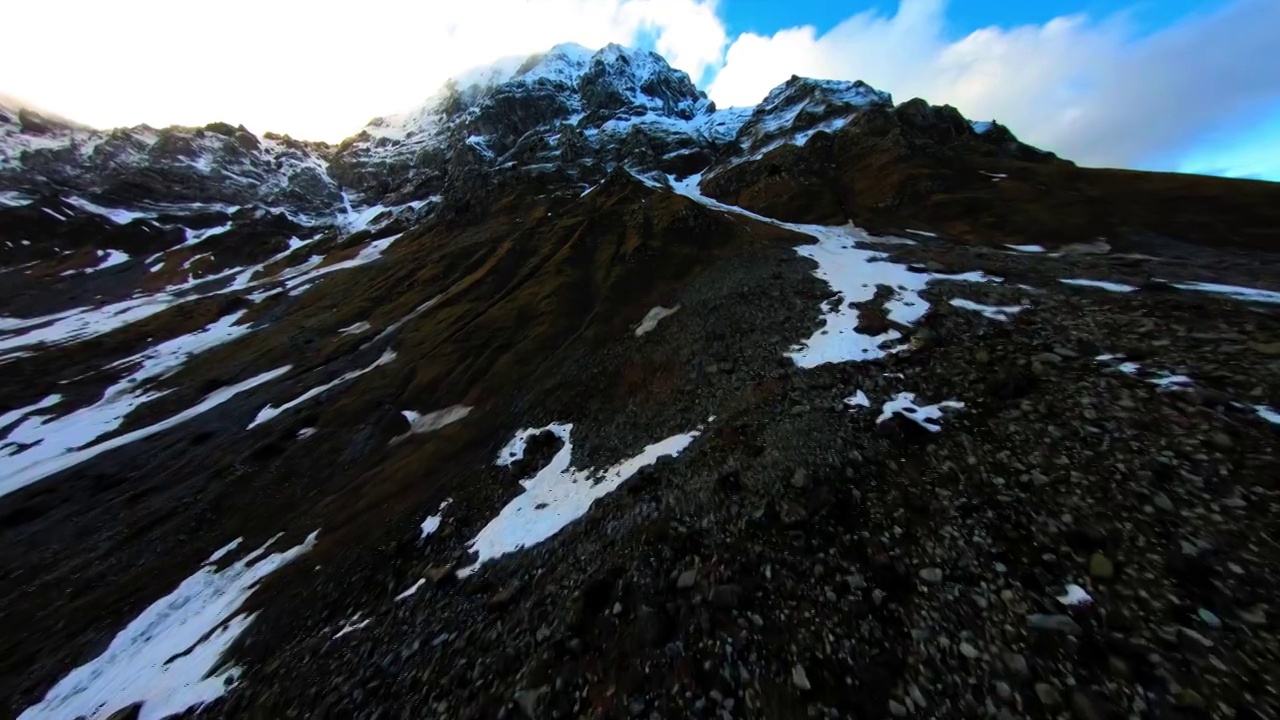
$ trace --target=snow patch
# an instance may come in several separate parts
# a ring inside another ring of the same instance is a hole
[[[194,245],[210,237],[227,232],[232,229],[232,223],[229,222],[224,225],[198,230],[194,230],[183,228],[187,239],[177,247],[184,247]]]
[[[447,498],[439,506],[435,515],[429,516],[421,523],[421,534],[420,538],[423,539],[435,533],[439,528],[443,518],[443,512],[452,502],[452,498]]]
[[[408,435],[428,433],[463,419],[468,416],[473,408],[471,406],[456,405],[443,409],[423,414],[410,410],[400,411],[410,424],[410,431],[396,439],[401,439]]]
[[[23,712],[18,720],[63,720],[76,717],[102,718],[135,703],[140,703],[139,720],[156,720],[202,706],[224,695],[235,683],[242,669],[219,665],[230,646],[252,623],[257,615],[238,613],[265,577],[311,550],[318,534],[313,532],[302,544],[275,554],[265,555],[278,536],[223,570],[212,567],[213,559],[166,596],[156,601],[119,632],[102,655],[75,669],[49,690],[42,701]]]
[[[497,465],[507,465],[522,457],[528,438],[543,432],[553,432],[562,442],[562,446],[548,464],[534,475],[521,481],[524,492],[509,502],[479,533],[468,545],[468,549],[479,554],[473,565],[458,572],[458,577],[465,577],[490,560],[546,540],[583,515],[596,500],[608,494],[641,469],[663,457],[676,456],[685,450],[700,433],[696,430],[672,436],[647,446],[638,454],[602,471],[572,468],[572,424],[554,423],[545,427],[522,430],[500,452]]]
[[[1264,405],[1254,405],[1253,408],[1257,415],[1267,421],[1273,424],[1280,425],[1280,413],[1268,406]]]
[[[1060,282],[1068,285],[1097,288],[1119,293],[1127,293],[1136,291],[1140,288],[1125,284],[1107,281],[1084,279],[1061,279]]]
[[[674,314],[680,309],[679,305],[672,308],[667,308],[660,306],[656,306],[650,309],[635,329],[634,333],[636,337],[640,337],[656,328],[658,322]]]
[[[860,388],[855,394],[847,398],[845,398],[844,403],[851,408],[862,407],[870,407],[871,404],[869,398]]]
[[[410,587],[393,598],[396,602],[410,597],[415,594],[425,583],[425,579],[420,578]]]
[[[105,452],[151,436],[189,420],[229,400],[238,394],[283,375],[292,366],[285,366],[215,391],[194,406],[162,421],[92,445],[88,443],[118,427],[126,416],[119,411],[122,404],[133,408],[136,399],[130,396],[118,401],[111,401],[106,398],[93,406],[47,422],[39,418],[30,418],[11,432],[0,447],[0,497],[58,472],[68,469]],[[34,442],[31,447],[21,450],[8,446]],[[158,393],[141,396],[146,400],[158,397]]]
[[[877,424],[890,419],[896,414],[901,414],[931,432],[937,432],[941,431],[941,426],[932,422],[943,419],[943,409],[963,409],[966,405],[961,401],[949,400],[931,405],[917,406],[915,394],[910,392],[902,392],[883,404],[881,415],[876,419]]]
[[[254,419],[246,428],[250,429],[267,422],[284,412],[311,399],[335,387],[391,362],[396,358],[396,353],[388,348],[379,359],[368,366],[344,374],[334,380],[312,389],[279,407],[268,405],[261,409]]]
[[[878,285],[888,285],[894,293],[884,305],[889,321],[911,326],[926,314],[931,305],[919,294],[931,281],[942,280],[969,282],[1002,282],[1001,279],[978,272],[947,274],[913,272],[906,266],[890,261],[885,253],[860,248],[857,243],[874,242],[866,233],[850,224],[841,227],[780,222],[703,196],[699,188],[701,175],[692,175],[681,180],[667,177],[673,190],[709,207],[740,215],[816,238],[817,244],[797,246],[796,252],[819,264],[813,275],[827,282],[836,295],[836,301],[823,306],[822,325],[810,338],[794,347],[787,354],[798,367],[810,368],[829,363],[872,360],[909,348],[897,330],[891,329],[875,336],[858,333],[859,310],[849,305],[871,301],[875,296]]]
[[[1036,254],[1048,252],[1043,246],[1031,244],[1023,245],[1006,244],[1006,247],[1008,247],[1019,252]]]
[[[1280,304],[1280,292],[1246,287],[1205,282],[1172,282],[1171,285],[1180,289],[1221,294],[1238,300],[1274,304]]]
[[[1061,604],[1073,607],[1085,605],[1092,603],[1092,598],[1081,586],[1074,584],[1065,584],[1065,595],[1055,597]]]
[[[999,321],[1008,321],[1017,313],[1028,308],[1024,305],[1010,306],[991,306],[960,298],[954,298],[949,301],[952,306],[980,313],[986,317]]]
[[[364,333],[371,329],[371,324],[365,321],[361,321],[339,330],[338,333],[342,335],[354,335]]]
[[[141,212],[101,206],[79,197],[73,197],[65,198],[65,202],[82,210],[105,217],[118,225],[128,224],[136,219],[152,218],[156,214],[149,212]]]
[[[360,629],[366,626],[372,622],[372,618],[367,618],[361,621],[357,621],[361,614],[357,613],[351,620],[347,621],[344,625],[333,637],[333,639],[338,639],[350,633]]]
[[[206,565],[213,564],[217,562],[234,550],[243,542],[244,537],[239,537],[212,553],[205,562]]]

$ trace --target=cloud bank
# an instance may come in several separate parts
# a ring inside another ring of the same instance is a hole
[[[10,61],[0,66],[0,90],[91,125],[243,123],[255,131],[278,130],[305,138],[339,140],[373,117],[412,109],[451,76],[496,58],[538,52],[559,42],[649,44],[705,86],[720,106],[752,104],[791,74],[866,81],[902,100],[917,96],[954,105],[973,119],[1000,119],[1025,140],[1086,164],[1167,169],[1214,166],[1203,150],[1208,139],[1227,143],[1255,175],[1280,178],[1280,150],[1250,149],[1250,130],[1267,124],[1263,113],[1280,111],[1280,63],[1272,58],[1280,42],[1280,1],[1230,0],[1215,14],[1190,17],[1154,35],[1137,36],[1123,17],[1066,16],[1036,25],[985,28],[956,39],[947,32],[946,0],[901,0],[894,15],[859,12],[822,35],[809,26],[729,38],[714,0],[373,0],[340,4],[281,0],[224,0],[213,5],[155,0],[42,0],[6,10],[11,27],[24,29],[6,36]]]
[[[1060,17],[1041,25],[981,29],[955,41],[946,38],[944,0],[903,0],[894,16],[859,13],[819,37],[811,26],[785,30],[768,37],[745,34],[736,39],[726,52],[726,62],[709,88],[710,95],[722,104],[749,104],[792,74],[863,80],[892,92],[899,102],[916,96],[956,106],[969,117],[1001,120],[1026,141],[1056,151],[1085,165],[1172,166],[1171,154],[1226,126],[1245,131],[1251,118],[1280,102],[1280,63],[1274,60],[1275,48],[1280,47],[1280,4],[1272,0],[1239,0],[1210,15],[1191,18],[1160,33],[1141,38],[1132,36],[1121,17],[1095,21],[1083,16]]]

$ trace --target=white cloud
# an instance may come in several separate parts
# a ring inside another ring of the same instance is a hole
[[[712,0],[464,0],[460,1],[364,0],[359,3],[321,3],[299,0],[222,0],[213,4],[178,0],[40,0],[5,8],[7,61],[0,68],[0,91],[93,126],[202,124],[217,120],[244,124],[256,131],[275,130],[305,138],[336,140],[354,132],[374,116],[404,111],[417,106],[449,77],[500,57],[536,53],[564,41],[596,48],[612,42],[632,44],[641,36],[652,38],[671,62],[696,78],[720,59],[727,38]]]
[[[946,37],[944,0],[903,0],[893,17],[868,12],[853,16],[819,37],[811,27],[784,30],[770,37],[742,34],[728,49],[725,64],[708,91],[719,104],[752,104],[791,74],[861,80],[892,92],[899,102],[919,95],[936,104],[950,103],[974,119],[998,118],[1025,140],[1086,164],[1129,166],[1169,166],[1177,154],[1205,134],[1280,97],[1280,64],[1271,60],[1280,43],[1280,4],[1271,0],[1238,0],[1213,15],[1191,18],[1155,35],[1134,38],[1120,16],[1095,22],[1084,16],[1059,17],[1041,25],[984,28],[954,42]]]
[[[957,40],[946,34],[946,0],[902,0],[895,15],[860,12],[821,35],[808,25],[767,35],[743,34],[729,43],[714,0],[372,0],[342,4],[296,0],[224,0],[214,4],[175,0],[40,0],[5,9],[9,26],[23,30],[6,35],[7,62],[0,66],[0,90],[90,125],[243,123],[255,131],[276,130],[311,139],[341,140],[376,115],[407,111],[433,93],[446,78],[499,57],[530,54],[570,40],[591,47],[648,42],[695,79],[715,76],[707,91],[720,106],[752,104],[791,75],[864,80],[902,100],[917,97],[954,105],[972,119],[1000,119],[1025,140],[1086,164],[1185,169],[1194,146],[1211,137],[1248,138],[1257,113],[1280,102],[1280,64],[1272,58],[1280,42],[1280,1],[1235,0],[1215,14],[1189,18],[1157,34],[1138,37],[1120,15],[1096,20],[1079,14],[1036,25],[984,28]],[[1212,156],[1195,165],[1212,166]]]

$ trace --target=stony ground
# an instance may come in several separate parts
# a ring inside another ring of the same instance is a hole
[[[1211,281],[1274,289],[1277,256],[1167,244],[1135,253],[1037,255],[913,235],[916,245],[875,244],[893,260],[930,272],[986,271],[1004,283],[934,282],[924,293],[933,310],[908,333],[911,349],[879,360],[798,369],[783,353],[814,330],[829,290],[791,247],[811,240],[638,185],[600,190],[600,198],[522,198],[487,230],[424,229],[390,262],[357,271],[286,316],[280,332],[252,337],[234,357],[287,358],[335,373],[367,364],[382,348],[325,339],[361,312],[381,327],[442,292],[446,298],[391,338],[401,357],[393,380],[371,374],[251,440],[237,433],[265,402],[287,399],[315,381],[227,405],[203,420],[0,500],[5,589],[3,714],[18,714],[71,668],[95,656],[123,623],[237,534],[252,548],[276,533],[322,532],[313,554],[277,572],[249,602],[259,615],[234,652],[244,671],[233,690],[198,714],[214,717],[414,718],[923,717],[1277,717],[1277,633],[1279,428],[1253,406],[1280,407],[1280,307],[1173,288],[1163,281]],[[670,434],[703,428],[686,452],[645,469],[549,541],[488,563],[464,580],[468,543],[556,446],[508,469],[492,461],[517,429],[573,421],[575,467],[605,467]],[[388,446],[404,429],[398,410],[475,404],[469,420]],[[922,405],[959,400],[928,430],[901,414],[880,422],[882,405],[904,391]],[[949,303],[952,298],[1023,309],[1001,321]],[[224,373],[231,351],[195,363],[184,383]],[[681,308],[640,338],[631,329],[653,305]],[[1129,294],[1063,284],[1061,278],[1096,278],[1140,287]],[[422,540],[417,524],[450,497],[440,530]],[[493,250],[516,215],[537,227]],[[344,290],[377,287],[354,311]],[[873,302],[862,310],[868,325],[885,322]],[[1068,583],[1089,600],[1064,604]],[[320,428],[305,444],[294,435],[310,425]],[[844,402],[861,390],[870,408]]]

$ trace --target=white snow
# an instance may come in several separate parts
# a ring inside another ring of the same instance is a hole
[[[285,366],[215,391],[194,406],[157,423],[109,439],[96,444],[88,444],[118,427],[125,417],[119,409],[127,405],[131,410],[136,399],[131,395],[114,402],[105,399],[90,407],[47,422],[31,417],[12,431],[0,447],[0,496],[8,494],[55,473],[75,466],[102,453],[151,436],[177,425],[227,401],[238,394],[283,375],[292,366]],[[14,443],[35,442],[35,446],[16,452],[6,445]],[[153,393],[141,396],[147,401],[159,395]]]
[[[452,499],[450,498],[443,501],[439,506],[435,515],[429,516],[421,523],[421,539],[424,539],[438,530],[443,518],[443,511],[452,503]]]
[[[680,309],[679,305],[672,308],[667,308],[660,306],[655,306],[649,310],[634,331],[636,337],[640,337],[656,328],[657,324],[662,320],[674,314]]]
[[[425,583],[425,579],[421,578],[410,587],[396,596],[393,600],[397,601],[405,599],[415,594]]]
[[[100,258],[99,263],[93,267],[69,270],[61,273],[62,276],[67,276],[91,272],[121,264],[129,260],[130,256],[121,251],[110,249],[97,251]]]
[[[901,392],[892,399],[883,404],[881,415],[877,418],[876,423],[883,422],[891,418],[896,414],[900,414],[912,420],[924,428],[935,433],[940,431],[941,427],[932,421],[943,419],[943,409],[961,409],[966,406],[963,402],[952,400],[943,401],[937,404],[920,406],[916,403],[915,394],[910,392]]]
[[[218,698],[234,685],[241,668],[219,665],[230,646],[251,624],[256,616],[238,612],[265,577],[312,549],[318,534],[313,532],[304,543],[279,553],[265,554],[275,538],[221,571],[208,563],[167,595],[154,602],[118,633],[102,655],[73,670],[55,685],[40,702],[24,711],[18,720],[65,720],[78,717],[102,718],[135,703],[142,703],[138,720],[157,720],[202,706]]]
[[[231,552],[240,546],[244,539],[243,537],[239,537],[215,551],[206,559],[205,564],[214,564]]]
[[[1163,389],[1170,390],[1186,389],[1186,386],[1193,385],[1195,381],[1187,375],[1177,374],[1162,370],[1153,371],[1150,377],[1142,378],[1143,372],[1143,366],[1137,362],[1126,361],[1112,365],[1115,369],[1127,375],[1138,377]],[[1121,360],[1124,356],[1115,354],[1103,354],[1095,357],[1095,361],[1106,363],[1116,360]]]
[[[13,207],[18,207],[30,204],[36,199],[16,191],[0,191],[0,206]]]
[[[353,379],[391,362],[396,358],[396,353],[388,348],[379,359],[368,366],[345,373],[334,380],[312,389],[279,407],[275,407],[270,404],[261,409],[252,422],[246,428],[251,429],[272,419],[282,413],[337,386]]]
[[[1205,282],[1173,282],[1172,285],[1181,289],[1222,294],[1238,300],[1258,302],[1272,304],[1280,304],[1280,292],[1246,287]]]
[[[196,244],[210,237],[227,232],[232,228],[232,223],[229,222],[224,225],[197,230],[192,230],[187,228],[183,228],[187,239],[177,247],[184,247]]]
[[[1046,249],[1042,246],[1033,244],[1021,245],[1008,244],[1005,246],[1014,250],[1025,253],[1045,253]]]
[[[1092,600],[1091,596],[1079,585],[1069,583],[1065,585],[1065,594],[1056,598],[1061,603],[1068,606],[1077,606],[1090,604]]]
[[[810,368],[829,363],[871,360],[908,349],[907,343],[897,343],[903,336],[896,330],[890,329],[876,336],[858,334],[859,310],[849,304],[867,302],[874,298],[879,284],[893,288],[893,295],[884,305],[889,321],[911,326],[926,314],[930,306],[919,294],[931,281],[1002,282],[996,278],[977,271],[952,275],[913,272],[906,266],[890,261],[885,253],[858,248],[857,243],[873,241],[866,233],[850,224],[842,226],[811,225],[782,222],[707,198],[699,190],[700,174],[681,179],[667,178],[674,190],[709,207],[743,216],[816,238],[817,244],[797,246],[796,253],[818,262],[814,275],[828,283],[836,295],[836,301],[823,304],[822,325],[813,335],[786,353],[799,367]]]
[[[313,435],[317,432],[317,428],[313,427],[308,427],[306,428],[300,429],[296,435],[296,439],[300,440],[305,439]]]
[[[862,407],[870,407],[871,403],[868,397],[863,390],[859,389],[854,395],[849,397],[844,400],[844,403],[851,408]]]
[[[510,501],[479,533],[467,546],[479,556],[474,564],[458,572],[459,577],[465,577],[490,560],[525,547],[530,547],[551,537],[584,514],[596,500],[608,494],[641,469],[663,457],[679,455],[701,433],[697,430],[672,436],[647,446],[638,454],[602,471],[572,468],[572,424],[554,423],[546,427],[521,430],[500,453],[496,464],[506,465],[523,456],[525,444],[530,437],[545,431],[553,432],[564,443],[548,464],[534,475],[521,481],[524,492]]]
[[[914,234],[933,238],[937,238],[939,236],[937,234],[932,232],[913,229],[908,229],[905,231]]]
[[[1188,385],[1194,384],[1194,381],[1189,377],[1185,375],[1173,374],[1161,371],[1157,377],[1148,379],[1149,382],[1166,389],[1176,389]]]
[[[46,397],[40,401],[31,405],[6,412],[0,416],[0,431],[4,429],[34,412],[43,409],[56,405],[62,399],[61,395],[55,394]],[[0,443],[0,450],[3,450],[4,445]]]
[[[994,121],[970,121],[970,125],[975,132],[979,134],[983,134],[991,130],[994,125]]]
[[[999,321],[1008,321],[1017,313],[1028,307],[1024,305],[1008,306],[991,306],[960,298],[953,298],[948,302],[956,307],[977,312],[989,318]]]
[[[1273,424],[1280,425],[1280,413],[1268,406],[1264,405],[1254,405],[1253,408],[1258,415],[1260,417]]]
[[[372,622],[372,617],[357,621],[361,614],[357,613],[351,620],[347,621],[344,625],[333,637],[333,639],[338,639],[350,633],[360,629],[366,626]]]
[[[1007,179],[1008,174],[992,173],[984,171],[979,171],[979,173],[992,178],[997,181],[1003,179]]]
[[[110,208],[98,205],[82,198],[73,196],[65,199],[67,203],[81,209],[107,218],[117,225],[124,225],[134,220],[154,217],[154,213],[133,211],[117,208]]]
[[[60,221],[66,221],[68,218],[60,214],[49,208],[41,208],[42,211]]]
[[[338,330],[339,334],[346,335],[353,335],[363,333],[371,329],[371,325],[366,321],[361,321],[344,328]]]
[[[1125,284],[1107,281],[1087,279],[1061,279],[1060,282],[1070,285],[1097,288],[1120,293],[1127,293],[1137,291],[1137,287]]]
[[[142,389],[148,382],[171,375],[193,356],[233,340],[251,331],[251,327],[235,324],[244,313],[238,312],[222,318],[201,330],[163,342],[143,352],[107,365],[106,369],[134,368],[132,372],[105,390],[103,396],[93,404],[54,419],[31,418],[14,429],[0,444],[0,473],[17,471],[52,460],[76,448],[85,446],[100,437],[117,429],[132,410],[166,393]],[[31,447],[17,449],[29,443]]]
[[[400,413],[410,422],[410,429],[407,435],[428,433],[463,419],[468,416],[473,408],[469,406],[455,405],[447,408],[423,414],[410,410],[405,410]]]

